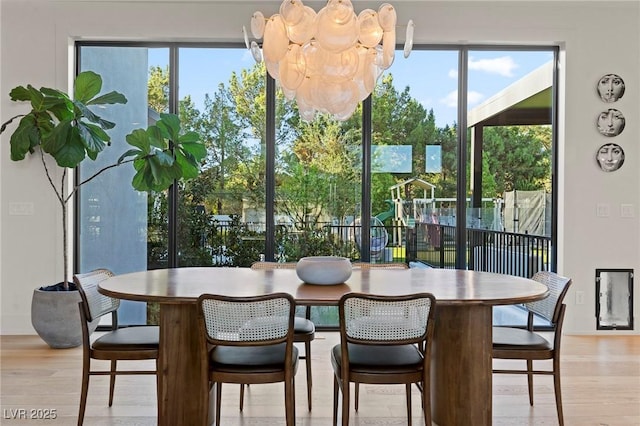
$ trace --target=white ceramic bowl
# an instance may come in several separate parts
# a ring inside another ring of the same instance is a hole
[[[296,270],[298,277],[306,283],[310,284],[327,285],[340,284],[345,282],[352,274],[352,266],[350,260],[344,257],[330,256],[313,256],[301,258],[297,263]]]

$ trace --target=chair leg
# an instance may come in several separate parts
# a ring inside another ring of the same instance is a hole
[[[532,360],[528,360],[526,361],[527,365],[527,379],[528,383],[529,401],[531,406],[533,406],[533,372],[532,374],[533,366],[533,362]]]
[[[349,426],[349,420],[350,398],[350,385],[348,381],[343,380],[341,388],[342,390],[342,426]]]
[[[115,360],[111,360],[110,379],[109,400],[109,404],[108,402],[109,407],[111,407],[113,402],[114,389],[115,385],[116,374],[117,364],[117,360],[113,359]]]
[[[156,386],[156,394],[157,402],[158,414],[160,413],[160,409],[161,405],[160,402],[161,398],[160,385],[159,374],[158,376],[159,369],[158,367],[159,361],[157,357],[155,361],[156,365],[156,372],[155,376]]]
[[[215,384],[214,382],[215,390],[216,405],[215,416],[215,424],[216,426],[220,426],[220,422],[221,402],[221,391],[222,383],[220,382],[216,382]]]
[[[307,341],[305,344],[305,362],[306,366],[307,388],[308,410],[310,413],[312,409],[312,382],[311,359],[311,342]]]
[[[557,411],[558,416],[559,426],[564,426],[563,413],[562,403],[561,388],[560,369],[559,360],[556,356],[553,361],[553,367],[554,375],[553,373],[555,398]]]
[[[421,399],[424,416],[426,426],[432,426],[431,407],[430,392],[430,388],[425,388],[426,384],[423,381],[421,391]]]
[[[413,384],[409,383],[405,385],[406,389],[406,395],[407,417],[407,425],[410,426],[412,425],[412,414],[411,393],[411,387],[412,385]]]
[[[83,364],[81,391],[78,419],[77,425],[82,426],[83,424],[86,406],[88,390],[90,375],[90,365],[87,359]]]
[[[337,418],[339,389],[339,385],[337,377],[336,377],[334,373],[333,397],[333,426],[337,426]]]
[[[244,384],[240,384],[240,392],[239,409],[241,413],[243,410],[244,396],[245,386]]]
[[[296,378],[292,377],[291,381],[285,380],[285,399],[286,421],[286,426],[295,426],[295,379]]]
[[[354,399],[355,411],[358,412],[359,406],[359,384],[358,382],[354,382]]]

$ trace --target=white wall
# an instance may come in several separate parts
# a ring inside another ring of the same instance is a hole
[[[415,21],[415,43],[479,43],[550,44],[561,46],[559,193],[559,272],[574,279],[573,289],[568,298],[568,318],[565,326],[568,333],[595,333],[595,268],[632,268],[640,271],[640,8],[640,2],[586,1],[520,1],[472,2],[400,1],[395,3],[401,24],[411,18]],[[267,2],[178,1],[148,2],[33,0],[3,0],[0,4],[0,114],[3,121],[24,109],[9,100],[7,93],[16,85],[29,83],[66,89],[72,73],[72,45],[74,39],[139,40],[242,41],[241,25],[249,25],[251,15],[257,8],[270,15],[276,11],[277,3]],[[30,323],[30,299],[33,288],[61,277],[59,209],[36,160],[14,163],[8,157],[8,135],[2,136],[0,155],[0,232],[3,239],[0,248],[1,334],[33,333]],[[598,77],[611,71],[625,78],[627,90],[623,99],[615,105],[627,118],[625,131],[614,140],[625,148],[626,158],[624,167],[615,173],[605,174],[594,165],[594,153],[603,141],[595,129],[595,117],[604,107],[594,93]],[[8,215],[11,202],[32,202],[35,214],[28,216]],[[636,212],[634,218],[620,218],[620,204],[632,204]],[[611,213],[609,218],[596,217],[597,203],[609,204]],[[357,11],[369,6],[377,8],[381,2],[354,2]],[[585,291],[585,305],[575,305],[575,291]],[[640,292],[636,291],[635,318],[640,316]],[[618,333],[640,334],[637,325],[635,331]]]

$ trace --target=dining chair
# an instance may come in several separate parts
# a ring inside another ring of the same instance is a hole
[[[293,344],[295,308],[295,299],[287,293],[274,293],[266,295],[247,297],[231,297],[208,294],[201,295],[198,299],[198,314],[201,331],[208,344],[205,354],[206,360],[204,364],[209,366],[209,382],[215,389],[215,424],[220,426],[220,415],[222,383],[231,383],[240,385],[284,382],[286,422],[287,426],[293,426],[295,422],[295,398],[294,379],[298,364],[298,350]]]
[[[308,410],[312,411],[312,382],[311,359],[311,343],[315,338],[315,324],[310,320],[311,306],[305,306],[305,317],[296,316],[294,322],[294,343],[304,343],[304,355],[300,354],[299,359],[305,360],[307,387],[307,400]],[[296,269],[296,262],[280,262],[258,261],[251,264],[251,269],[256,270],[289,269]],[[242,410],[244,395],[244,387],[242,385],[240,395],[240,405]]]
[[[114,275],[108,269],[97,269],[90,272],[74,275],[73,280],[79,291],[81,299],[79,306],[81,320],[83,347],[83,367],[80,404],[78,419],[78,425],[82,425],[84,420],[90,375],[110,375],[109,400],[108,405],[112,407],[116,375],[156,375],[156,392],[157,390],[157,367],[159,340],[159,328],[155,326],[139,326],[119,328],[117,312],[121,300],[98,293],[98,284]],[[103,334],[91,343],[90,339],[89,323],[99,319],[107,314],[111,314],[111,330]],[[118,360],[152,360],[156,360],[156,370],[117,370],[117,364]],[[110,370],[91,370],[91,359],[110,361]]]
[[[525,304],[528,314],[526,329],[512,327],[498,326],[493,326],[493,343],[492,358],[497,359],[526,360],[526,370],[518,369],[493,369],[493,373],[502,374],[527,374],[529,399],[530,405],[533,406],[533,374],[553,375],[556,406],[558,418],[560,426],[564,426],[560,379],[560,354],[562,329],[566,306],[563,301],[571,284],[572,280],[549,271],[539,271],[531,279],[547,285],[550,294],[545,299]],[[553,339],[548,340],[534,330],[534,316],[539,316],[549,321],[553,334]],[[552,360],[552,370],[533,370],[533,360]]]
[[[430,360],[436,303],[435,297],[429,293],[419,293],[401,296],[386,296],[357,293],[347,293],[340,298],[339,306],[340,344],[333,346],[331,353],[331,361],[334,373],[333,418],[333,426],[337,425],[339,391],[342,391],[342,425],[347,426],[349,422],[350,390],[350,382],[370,384],[405,384],[406,394],[407,420],[411,426],[411,384],[416,383],[421,390],[423,412],[426,426],[431,424],[430,379]]]
[[[358,262],[352,262],[352,267],[355,269],[367,270],[376,269],[401,269],[399,270],[409,269],[409,265],[406,263],[395,262],[391,263],[380,263]],[[355,411],[357,412],[359,408],[359,383],[356,382],[354,385],[354,399]]]
[[[357,262],[352,262],[352,268],[359,268],[364,270],[369,269],[409,269],[408,264],[404,263],[397,262],[389,263],[379,263]]]

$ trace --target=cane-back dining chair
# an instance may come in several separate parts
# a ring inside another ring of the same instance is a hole
[[[560,426],[564,425],[563,416],[560,379],[560,353],[562,329],[566,306],[563,302],[572,280],[549,271],[539,271],[531,278],[546,285],[549,290],[549,296],[542,300],[525,304],[528,314],[527,329],[498,326],[493,326],[493,359],[526,360],[526,370],[518,369],[493,369],[493,373],[510,374],[527,374],[528,381],[529,403],[533,405],[533,374],[553,375],[555,398],[558,418]],[[554,338],[548,340],[534,330],[533,325],[536,314],[550,322]],[[533,360],[552,360],[552,370],[533,370]]]
[[[74,275],[73,280],[79,291],[81,298],[79,305],[81,319],[83,346],[83,367],[81,393],[78,421],[78,425],[82,425],[84,420],[90,375],[110,375],[109,399],[108,405],[112,407],[116,375],[136,375],[143,374],[156,376],[156,392],[157,390],[157,365],[159,341],[159,328],[155,326],[139,326],[118,328],[117,310],[121,300],[98,293],[98,284],[112,276],[112,272],[106,269],[97,269],[91,272]],[[111,330],[91,342],[90,338],[89,323],[111,313]],[[117,360],[152,360],[156,360],[156,370],[117,370]],[[110,361],[110,371],[91,370],[91,359]]]
[[[307,400],[308,410],[311,411],[312,407],[312,381],[311,358],[311,343],[315,337],[315,324],[310,320],[311,306],[305,306],[305,317],[296,316],[294,322],[294,343],[304,343],[304,354],[299,354],[299,359],[305,360],[307,388]],[[296,269],[296,262],[280,262],[258,261],[251,264],[251,269],[258,270],[287,269]],[[242,410],[244,395],[244,387],[241,388],[240,403]]]
[[[364,270],[369,269],[409,269],[409,266],[405,263],[396,262],[392,263],[379,263],[357,262],[353,262],[352,265],[353,269],[359,268]]]
[[[294,379],[298,364],[298,350],[293,344],[295,308],[295,300],[291,295],[284,293],[273,293],[266,295],[247,297],[230,297],[208,294],[201,295],[198,299],[198,314],[201,331],[207,342],[206,360],[205,365],[209,366],[209,382],[215,389],[215,424],[220,425],[221,392],[223,382],[241,385],[284,382],[285,409],[287,426],[293,426],[295,422],[295,394]]]
[[[341,297],[339,304],[340,343],[332,348],[331,361],[334,372],[333,425],[337,425],[338,399],[341,390],[342,396],[342,425],[347,426],[349,422],[349,388],[351,382],[370,384],[405,384],[406,392],[407,422],[411,426],[411,385],[415,382],[422,391],[422,406],[426,425],[431,425],[430,378],[430,360],[436,303],[435,297],[429,293],[422,293],[400,296],[385,296],[356,293],[348,293]]]
[[[378,269],[397,269],[404,270],[409,269],[409,265],[405,263],[396,262],[390,263],[380,263],[358,262],[352,262],[352,267],[355,269],[367,270]],[[359,383],[356,382],[354,385],[354,399],[355,411],[357,412],[359,408],[359,392],[360,390]]]

